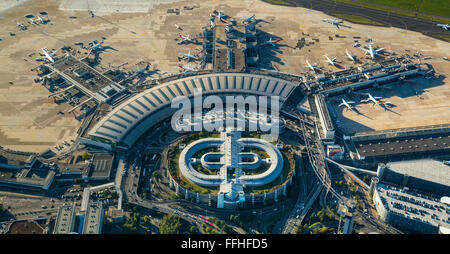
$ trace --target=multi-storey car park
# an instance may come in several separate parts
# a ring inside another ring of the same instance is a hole
[[[62,80],[66,85],[60,93],[75,88],[101,105],[92,105],[96,110],[87,118],[80,133],[79,141],[87,145],[121,153],[126,152],[149,130],[158,123],[172,115],[176,111],[169,106],[175,97],[185,96],[192,100],[196,89],[201,89],[205,95],[217,95],[221,97],[232,95],[278,96],[283,110],[288,113],[301,114],[295,109],[296,102],[308,95],[311,108],[311,114],[315,121],[299,117],[304,132],[309,131],[308,155],[317,175],[326,189],[339,199],[341,197],[334,191],[328,176],[328,168],[323,159],[324,155],[321,140],[331,144],[336,141],[335,136],[336,131],[326,105],[328,98],[338,94],[390,83],[421,75],[434,74],[431,68],[414,63],[406,56],[388,58],[375,64],[362,66],[333,73],[325,73],[310,81],[300,75],[255,70],[247,67],[258,61],[253,39],[255,37],[248,37],[248,41],[228,40],[222,46],[204,44],[206,52],[210,51],[210,58],[214,66],[212,71],[203,70],[173,76],[148,83],[132,95],[126,93],[126,89],[120,83],[106,77],[98,71],[72,56],[66,56],[52,64],[46,65],[48,70],[53,71],[45,79]],[[235,189],[223,183],[222,175],[218,175],[215,184],[219,184],[221,191],[217,196],[218,201],[222,195],[233,193]],[[350,137],[360,158],[365,157],[361,155],[367,146],[364,142],[357,143],[355,137]],[[216,26],[211,42],[215,44],[217,37],[227,38],[227,31],[216,31],[225,27]],[[251,27],[237,27],[237,32],[252,34]],[[390,150],[380,146],[376,151],[384,151],[383,155],[391,155]],[[225,149],[221,153],[225,156],[237,156]],[[242,45],[235,43],[247,43],[245,52]],[[175,190],[180,193],[180,187],[175,183]],[[185,190],[185,197],[189,200],[189,192]],[[187,176],[196,174],[192,172],[185,172]],[[189,163],[185,161],[184,167],[189,168]],[[442,143],[445,152],[447,142]],[[91,208],[94,212],[102,208]],[[207,158],[203,158],[204,163],[208,164]],[[272,160],[271,165],[278,165]],[[394,140],[399,143],[404,140]],[[274,200],[278,197],[276,191]],[[306,129],[305,124],[311,125]],[[205,182],[196,182],[200,185]]]
[[[435,234],[448,230],[450,227],[450,205],[444,201],[446,199],[431,197],[417,193],[408,189],[400,188],[390,185],[378,184],[378,185],[374,194],[374,200],[376,207],[381,219],[391,224],[403,229],[409,230],[413,232],[418,232],[428,234]]]

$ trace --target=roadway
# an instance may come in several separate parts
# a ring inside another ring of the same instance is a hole
[[[299,121],[301,125],[304,135],[305,143],[307,150],[310,164],[321,183],[326,189],[326,193],[330,193],[332,197],[339,201],[343,201],[343,197],[331,186],[331,180],[329,176],[329,172],[326,166],[324,152],[318,135],[318,131],[315,127],[307,126],[303,121]],[[401,234],[402,232],[398,230],[387,224],[386,224],[371,216],[363,216],[364,212],[360,209],[355,209],[360,213],[362,218],[367,222],[381,230],[385,232],[392,233]],[[298,114],[298,118],[301,119],[307,120],[302,114]],[[325,196],[323,196],[322,206],[326,205],[325,202]],[[318,190],[317,195],[320,193]]]
[[[347,4],[330,0],[290,0],[288,1],[298,6],[323,12],[330,15],[334,13],[356,15],[365,17],[389,26],[410,30],[422,33],[426,35],[437,34],[448,34],[450,32],[436,26],[436,22],[420,19],[416,17],[408,16],[371,9],[354,5]]]

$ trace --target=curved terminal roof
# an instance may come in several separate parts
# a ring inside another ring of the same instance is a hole
[[[153,87],[129,99],[117,107],[104,117],[92,128],[88,134],[91,137],[105,139],[115,144],[122,144],[130,147],[143,134],[157,122],[173,113],[175,109],[167,110],[162,109],[170,105],[173,99],[178,96],[194,97],[194,89],[202,89],[203,94],[228,93],[250,94],[264,96],[279,96],[280,102],[280,106],[285,101],[296,86],[293,82],[269,76],[245,73],[216,73],[204,75],[192,76],[185,78],[175,80]]]

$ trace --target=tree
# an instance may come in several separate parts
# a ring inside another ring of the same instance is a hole
[[[319,232],[319,227],[317,227],[313,229],[312,233],[314,234],[318,234]]]
[[[111,194],[111,198],[113,199],[117,199],[118,197],[118,195],[117,190],[116,192],[115,190],[110,193]]]
[[[85,151],[82,155],[82,159],[84,160],[88,160],[88,159],[92,158],[92,156],[89,152]]]
[[[152,174],[152,177],[156,179],[159,177],[159,173],[156,171],[155,170]]]
[[[160,233],[163,234],[180,234],[181,232],[181,223],[179,215],[169,214],[165,216],[164,216],[161,222],[160,227]]]
[[[189,232],[192,234],[194,234],[198,233],[198,232],[197,228],[193,225],[189,228]]]

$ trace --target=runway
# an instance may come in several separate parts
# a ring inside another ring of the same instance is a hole
[[[331,1],[332,0],[290,0],[287,1],[300,7],[321,11],[329,15],[333,15],[334,13],[356,15],[368,18],[383,24],[389,27],[394,27],[419,32],[425,35],[432,36],[438,34],[450,34],[450,31],[448,31],[436,26],[437,22],[434,22],[413,17],[366,8],[354,5]]]

